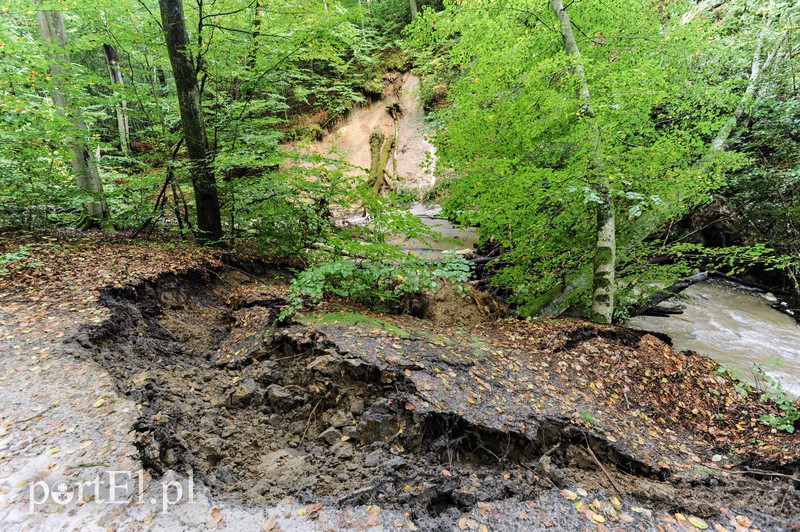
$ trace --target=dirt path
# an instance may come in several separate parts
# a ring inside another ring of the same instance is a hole
[[[619,328],[564,321],[505,322],[474,328],[442,327],[408,317],[381,315],[329,303],[295,323],[277,327],[272,324],[285,296],[284,273],[258,267],[248,275],[190,251],[80,242],[70,249],[61,263],[18,265],[13,282],[0,283],[2,306],[0,376],[0,522],[4,530],[113,529],[340,530],[344,529],[467,530],[695,529],[703,525],[739,529],[784,530],[797,523],[798,489],[783,477],[743,475],[746,465],[796,475],[800,439],[751,422],[768,406],[737,395],[706,358],[675,353],[657,338]],[[114,266],[121,255],[141,264],[142,272]],[[129,472],[116,476],[118,503],[109,500],[112,471]],[[101,480],[97,495],[87,481]]]

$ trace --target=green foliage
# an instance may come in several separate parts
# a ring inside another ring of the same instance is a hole
[[[435,136],[440,163],[458,175],[443,206],[445,213],[463,223],[480,227],[483,240],[492,239],[508,250],[494,282],[507,289],[526,314],[539,313],[556,295],[567,288],[572,305],[583,309],[588,301],[595,231],[594,212],[599,199],[592,186],[598,176],[587,174],[588,161],[599,158],[613,190],[617,213],[617,242],[621,258],[634,254],[642,239],[666,220],[682,215],[722,184],[722,168],[733,164],[729,159],[710,169],[699,170],[693,165],[706,151],[706,143],[726,119],[722,107],[733,96],[720,94],[717,109],[707,107],[706,95],[695,92],[699,75],[693,62],[683,59],[705,41],[701,33],[664,19],[649,3],[632,0],[621,3],[585,2],[569,4],[570,16],[580,29],[582,53],[597,118],[589,120],[583,111],[571,59],[563,53],[559,33],[551,31],[556,21],[547,9],[536,10],[520,3],[451,2],[443,13],[426,12],[410,34],[410,42],[440,61],[431,68],[449,81],[451,103],[436,114],[442,127]],[[597,138],[593,123],[599,126],[600,146],[588,140]]]
[[[800,402],[790,397],[779,379],[769,374],[770,370],[777,369],[773,362],[769,368],[760,362],[752,365],[754,385],[749,384],[737,370],[721,366],[717,369],[716,373],[729,375],[734,381],[735,390],[745,399],[751,394],[757,393],[760,401],[776,406],[782,413],[778,414],[764,414],[759,421],[778,430],[794,433],[796,429],[795,425],[800,421]]]
[[[426,290],[435,289],[445,283],[463,283],[468,280],[471,272],[470,265],[461,257],[454,257],[438,262],[431,262],[409,255],[396,256],[390,260],[377,254],[371,258],[343,258],[328,260],[312,266],[298,273],[292,281],[289,305],[281,315],[283,319],[297,312],[307,303],[315,303],[327,295],[334,295],[365,303],[387,311],[401,308],[408,298]]]
[[[778,379],[770,375],[762,364],[755,364],[755,371],[757,378],[757,388],[761,389],[760,400],[763,402],[769,402],[775,404],[783,413],[779,415],[768,414],[761,417],[760,421],[777,429],[790,433],[794,433],[795,429],[795,425],[800,419],[800,405],[789,397]]]
[[[32,254],[31,250],[36,246],[30,245],[23,245],[15,252],[7,252],[0,256],[0,276],[6,276],[10,275],[9,265],[15,262],[28,259]],[[32,265],[38,265],[38,263],[32,263]]]

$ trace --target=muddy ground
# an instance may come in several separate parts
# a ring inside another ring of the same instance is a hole
[[[305,514],[337,508],[340,526],[360,528],[381,524],[403,529],[441,530],[466,529],[530,530],[535,529],[693,529],[701,526],[785,530],[799,525],[800,483],[786,478],[797,474],[800,440],[766,432],[761,446],[782,446],[784,452],[770,454],[743,443],[737,448],[721,449],[718,438],[726,429],[705,420],[706,408],[742,410],[722,389],[704,357],[676,354],[659,338],[619,328],[600,328],[580,322],[515,322],[481,328],[443,327],[405,316],[379,316],[368,311],[330,303],[289,323],[274,324],[286,294],[282,272],[259,268],[167,277],[130,289],[106,291],[101,302],[111,310],[111,318],[100,325],[82,329],[73,340],[77,354],[95,360],[113,376],[120,391],[138,407],[132,436],[143,465],[156,476],[174,471],[193,475],[216,499],[248,508],[272,507],[286,501],[306,505]],[[708,397],[688,405],[665,395],[697,386],[692,377],[707,379]],[[645,386],[659,386],[663,404],[648,403]],[[359,510],[360,521],[341,517]],[[760,474],[745,473],[758,465]]]

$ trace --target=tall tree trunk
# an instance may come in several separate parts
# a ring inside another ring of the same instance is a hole
[[[50,63],[50,69],[53,79],[52,99],[60,116],[69,117],[75,130],[68,140],[73,154],[72,166],[78,189],[92,197],[83,201],[88,216],[78,225],[82,229],[86,229],[95,224],[104,224],[103,220],[109,220],[109,210],[103,195],[103,190],[96,161],[90,152],[88,146],[88,129],[81,115],[81,110],[71,104],[64,89],[69,77],[68,66],[71,61],[66,50],[67,42],[63,18],[60,12],[39,10],[36,14],[42,39],[46,47],[46,54]],[[41,5],[41,0],[36,2]]]
[[[410,8],[411,20],[413,22],[415,21],[417,17],[418,9],[416,0],[409,0],[410,4]]]
[[[596,208],[596,245],[595,249],[591,319],[601,323],[609,323],[613,320],[616,258],[616,235],[614,203],[609,182],[604,170],[601,158],[602,142],[598,125],[592,104],[590,90],[580,52],[572,30],[571,20],[561,0],[550,0],[550,6],[559,22],[565,51],[574,58],[574,73],[580,85],[580,97],[583,102],[583,112],[590,122],[594,133],[595,149],[591,164],[594,181],[594,187],[599,199]]]
[[[256,0],[255,5],[255,16],[252,25],[252,40],[248,54],[247,63],[247,70],[252,70],[256,65],[258,51],[260,44],[260,31],[262,23],[262,19],[264,15],[264,11],[260,0]]]
[[[725,151],[727,147],[727,143],[732,133],[736,127],[747,106],[752,100],[757,88],[762,68],[762,58],[764,43],[773,21],[774,7],[774,1],[770,1],[767,14],[756,44],[756,48],[754,54],[751,66],[751,72],[745,92],[733,113],[719,131],[713,140],[708,155],[712,157],[715,153]]]
[[[210,157],[196,69],[188,49],[189,40],[185,22],[182,0],[159,0],[163,29],[177,89],[183,133],[188,152],[197,212],[199,239],[205,243],[219,243],[222,238],[221,215],[215,177],[210,166]]]
[[[116,104],[116,111],[121,152],[126,155],[129,151],[129,139],[130,135],[127,112],[127,103],[124,99]],[[106,58],[108,70],[112,85],[118,85],[123,86],[124,82],[121,70],[119,66],[119,56],[114,46],[104,43],[103,47]]]

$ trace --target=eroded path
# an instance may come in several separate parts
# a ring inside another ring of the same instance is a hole
[[[702,520],[711,527],[787,529],[797,522],[798,484],[781,477],[744,475],[745,466],[797,475],[800,440],[754,422],[768,406],[738,395],[707,358],[675,353],[661,339],[619,328],[564,321],[501,322],[475,328],[441,327],[408,317],[383,315],[330,302],[290,324],[273,325],[285,295],[285,272],[239,264],[235,269],[179,249],[139,255],[113,244],[73,251],[58,265],[63,274],[42,284],[34,266],[15,272],[18,284],[4,286],[0,391],[4,406],[0,423],[0,518],[4,529],[107,528],[234,529],[479,529],[506,530],[610,528],[693,529]],[[109,504],[107,493],[62,505],[52,501],[29,510],[32,483],[65,480],[73,494],[81,483],[114,471],[143,471],[144,493],[123,504]],[[31,305],[32,300],[76,284],[81,257],[91,258],[91,283],[80,295],[60,298],[59,305]],[[187,492],[189,474],[194,480],[194,500],[178,499],[174,484],[167,494],[170,504],[162,511],[162,485],[175,481]],[[153,267],[136,273],[113,262],[121,256]]]

